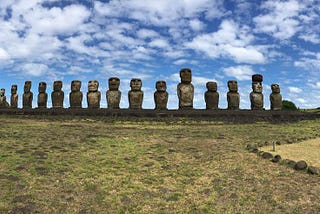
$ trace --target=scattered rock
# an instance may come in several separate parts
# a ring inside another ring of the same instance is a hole
[[[253,148],[249,151],[253,153],[258,153],[259,149],[258,151],[258,148]]]
[[[302,160],[303,161],[299,161],[295,164],[294,168],[297,170],[305,170],[308,166],[306,162]]]
[[[153,162],[149,162],[143,165],[146,167],[150,167],[154,165],[154,163]]]
[[[287,164],[290,168],[294,168],[296,164],[296,162],[292,160],[288,160],[287,163]]]
[[[277,163],[281,160],[281,156],[280,155],[276,155],[272,158],[272,162]]]
[[[273,156],[272,154],[268,152],[264,152],[262,155],[262,158],[266,159],[270,159],[274,157]]]
[[[320,175],[320,169],[316,167],[310,166],[309,166],[307,171],[309,174]]]

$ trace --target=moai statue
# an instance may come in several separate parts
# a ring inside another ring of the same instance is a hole
[[[237,81],[233,80],[229,80],[231,81],[228,81],[228,85],[229,91],[227,94],[228,109],[234,110],[238,110],[239,108],[240,100],[240,96],[238,92],[238,86]]]
[[[62,92],[62,88],[63,84],[62,81],[54,81],[53,86],[53,92],[51,93],[52,107],[55,108],[63,108],[64,94],[63,90]]]
[[[160,110],[167,110],[168,96],[168,92],[166,92],[167,86],[165,81],[157,81],[156,83],[156,87],[157,91],[154,94],[155,109]]]
[[[0,107],[3,108],[7,108],[9,107],[9,103],[6,101],[5,90],[3,87],[0,91]]]
[[[47,102],[48,96],[46,92],[46,90],[47,84],[45,82],[41,82],[39,83],[38,92],[39,92],[38,97],[37,104],[38,102],[38,108],[47,108]]]
[[[32,108],[33,94],[30,90],[31,90],[31,83],[32,85],[31,81],[25,81],[24,89],[23,100],[23,108],[26,109]]]
[[[187,68],[184,68],[180,70],[180,75],[181,83],[178,84],[177,89],[177,93],[179,101],[179,109],[191,109],[193,108],[194,88],[194,87],[191,82],[192,80],[192,78],[191,69]]]
[[[120,79],[116,77],[110,77],[108,81],[109,89],[106,93],[106,97],[109,110],[110,109],[119,109],[121,96],[121,91],[119,91],[120,81]]]
[[[18,108],[18,98],[17,89],[17,85],[12,85],[11,88],[11,95],[10,104],[11,108]]]
[[[131,89],[128,93],[129,103],[129,109],[142,109],[143,95],[144,95],[142,90],[141,92],[142,83],[141,79],[133,79],[130,81],[130,85]]]
[[[82,108],[82,104],[83,94],[80,90],[81,88],[81,81],[77,80],[73,80],[71,83],[71,91],[69,95],[70,108]]]
[[[87,101],[88,107],[89,108],[100,108],[101,94],[101,93],[102,92],[98,91],[99,83],[97,80],[90,80],[88,83]]]
[[[270,109],[273,110],[281,110],[282,108],[282,95],[280,93],[280,88],[278,84],[272,84],[271,87],[272,93],[270,95]]]
[[[263,76],[259,74],[256,74],[252,75],[252,90],[254,90],[250,93],[251,109],[252,110],[263,110],[264,102],[264,97],[262,93],[262,86]]]
[[[207,88],[207,92],[206,90],[205,95],[206,109],[218,109],[219,99],[219,93],[217,91],[217,83],[215,82],[207,82],[206,86]]]

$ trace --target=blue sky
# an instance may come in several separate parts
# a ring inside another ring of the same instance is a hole
[[[65,107],[69,106],[68,97],[71,81],[77,79],[81,80],[83,93],[87,93],[87,81],[94,79],[99,80],[102,94],[101,107],[107,107],[105,93],[108,87],[107,82],[109,77],[116,76],[121,79],[120,91],[122,91],[121,108],[127,108],[129,84],[131,78],[141,78],[143,82],[144,99],[143,108],[154,108],[153,97],[156,80],[165,80],[168,86],[169,98],[168,108],[175,110],[178,106],[176,87],[180,80],[178,71],[184,67],[192,68],[195,91],[194,108],[206,108],[203,95],[206,90],[205,85],[206,81],[217,81],[220,95],[219,108],[227,108],[226,96],[228,80],[238,80],[241,108],[250,108],[249,94],[251,90],[251,75],[258,72],[264,76],[263,88],[265,108],[269,109],[270,84],[279,83],[283,99],[292,100],[299,108],[312,108],[320,106],[320,0],[278,0],[256,1],[234,0],[225,1],[219,0],[163,0],[159,1],[147,0],[125,0],[109,1],[87,0],[0,0],[0,87],[6,89],[7,100],[10,96],[10,86],[18,83],[19,103],[20,108],[24,81],[32,79],[35,107],[39,81],[44,81],[48,83],[47,94],[51,93],[53,80],[63,80],[65,95]],[[47,106],[51,106],[50,95]],[[85,98],[82,106],[87,106]]]

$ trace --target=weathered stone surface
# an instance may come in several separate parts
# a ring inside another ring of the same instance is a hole
[[[7,108],[9,107],[9,103],[6,101],[5,90],[3,87],[0,91],[0,108]]]
[[[252,90],[253,90],[250,94],[251,109],[254,110],[263,110],[264,101],[264,97],[262,93],[262,86],[261,82],[252,82]]]
[[[287,160],[285,161],[290,168],[294,168],[296,164],[296,162],[292,160]]]
[[[17,89],[17,85],[12,85],[11,88],[11,92],[10,107],[13,108],[18,108],[18,98]]]
[[[308,166],[306,162],[302,160],[303,161],[299,161],[295,164],[294,168],[297,170],[305,170]]]
[[[219,99],[219,93],[217,91],[217,83],[215,82],[207,82],[206,86],[207,88],[207,92],[206,90],[205,95],[206,109],[218,109]]]
[[[320,175],[320,169],[316,167],[310,166],[309,166],[307,171],[309,174]]]
[[[133,79],[130,81],[130,85],[131,89],[128,93],[129,103],[129,109],[142,109],[143,97],[144,94],[142,90],[141,92],[142,84],[142,83],[141,79]]]
[[[168,97],[169,96],[166,90],[167,89],[166,82],[164,81],[157,81],[156,83],[156,87],[157,91],[154,94],[155,109],[158,110],[165,110],[167,109]]]
[[[55,108],[63,108],[64,94],[63,90],[62,92],[62,88],[63,84],[62,81],[54,81],[53,85],[53,89],[54,89],[52,93],[51,92],[52,107]]]
[[[239,108],[240,100],[240,96],[238,92],[238,86],[237,81],[233,80],[229,80],[228,83],[229,92],[227,93],[228,109],[234,110],[238,110]]]
[[[276,155],[272,158],[272,162],[277,163],[281,160],[281,156],[280,155]]]
[[[274,157],[273,156],[272,154],[268,152],[264,152],[262,155],[262,158],[266,159],[270,159]]]
[[[45,82],[41,82],[39,83],[38,92],[39,92],[37,101],[38,107],[39,108],[47,108],[47,102],[48,96],[46,92],[46,88],[47,86]]]
[[[32,85],[31,81],[25,81],[24,89],[23,100],[23,107],[24,109],[28,109],[32,108],[33,94],[30,90],[31,90],[31,85]]]
[[[70,107],[71,108],[82,108],[82,104],[83,94],[80,90],[81,88],[81,81],[77,80],[73,80],[71,84],[71,91],[69,95]]]
[[[282,108],[282,95],[280,93],[280,88],[278,84],[272,84],[271,87],[272,93],[270,95],[270,109],[273,110],[281,110]]]
[[[177,89],[177,93],[179,101],[179,109],[191,109],[193,108],[194,88],[194,87],[191,82],[192,80],[192,74],[191,69],[187,68],[184,68],[180,70],[180,76],[181,82],[178,84]]]
[[[120,80],[120,79],[116,77],[110,77],[108,81],[109,89],[106,94],[106,97],[109,110],[110,109],[118,109],[120,108],[121,92],[120,90],[119,92]]]
[[[260,82],[260,84],[263,80],[263,76],[260,74],[256,74],[252,75],[252,82]]]
[[[87,100],[88,108],[94,108],[92,109],[100,108],[101,94],[100,90],[99,92],[98,90],[99,86],[99,82],[96,80],[90,80],[88,83],[88,84]]]

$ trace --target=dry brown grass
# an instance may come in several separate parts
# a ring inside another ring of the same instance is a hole
[[[268,146],[265,148],[263,148],[263,150],[268,151],[274,155],[278,154],[283,158],[293,160],[295,161],[304,160],[309,164],[316,167],[320,167],[320,138],[315,138],[317,139],[313,139],[293,144],[276,145],[275,153],[273,150],[273,146]]]

